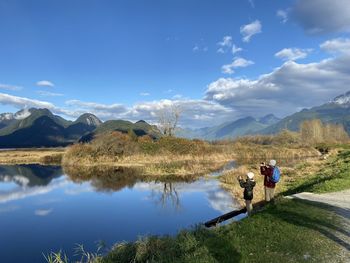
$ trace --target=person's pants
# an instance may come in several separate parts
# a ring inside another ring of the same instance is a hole
[[[270,201],[274,198],[274,194],[275,188],[266,187],[265,185],[265,199],[268,203]]]
[[[245,200],[247,212],[248,212],[248,215],[250,215],[253,209],[252,200]]]

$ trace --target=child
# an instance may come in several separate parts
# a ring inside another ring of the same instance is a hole
[[[253,209],[252,203],[253,195],[253,188],[255,187],[256,183],[253,178],[254,178],[254,173],[250,172],[248,172],[246,181],[243,180],[241,176],[240,175],[238,179],[241,187],[244,188],[244,198],[246,203],[246,207],[248,214],[249,215],[250,215]]]

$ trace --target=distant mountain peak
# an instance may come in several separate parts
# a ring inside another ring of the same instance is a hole
[[[350,91],[349,91],[344,94],[338,96],[334,98],[331,102],[332,103],[334,103],[340,105],[346,105],[350,106]]]
[[[259,119],[259,122],[263,124],[270,125],[277,123],[277,122],[281,120],[273,114],[268,114],[263,117]]]
[[[135,123],[147,123],[147,122],[143,120],[140,120]]]
[[[12,113],[4,113],[0,114],[0,121],[6,121],[13,120],[14,118],[14,114]]]
[[[29,110],[31,109],[23,109],[17,112],[13,115],[13,118],[19,120],[24,119],[30,116],[33,113]]]
[[[102,125],[102,121],[97,117],[93,114],[89,113],[85,113],[79,117],[76,121],[77,122],[86,124],[90,126],[93,126],[98,127],[101,123]]]

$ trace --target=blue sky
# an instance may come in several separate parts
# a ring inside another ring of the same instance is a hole
[[[51,1],[0,0],[0,112],[13,112],[21,108],[33,107],[47,107],[57,114],[73,119],[83,112],[90,111],[105,120],[122,118],[132,120],[144,119],[153,122],[157,121],[157,111],[175,104],[182,108],[181,125],[189,127],[208,126],[250,115],[257,117],[270,113],[282,117],[301,109],[326,102],[333,97],[347,91],[350,81],[350,73],[346,66],[349,56],[350,7],[345,0],[333,0],[330,8],[330,0],[288,1],[266,0],[216,1]]]

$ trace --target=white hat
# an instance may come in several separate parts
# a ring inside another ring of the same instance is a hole
[[[247,176],[249,179],[253,179],[254,175],[254,173],[250,172],[249,173],[248,171]]]
[[[272,166],[276,166],[276,160],[270,160],[269,165]]]

